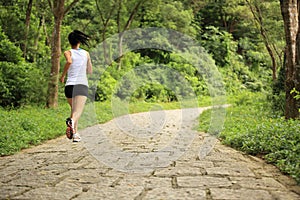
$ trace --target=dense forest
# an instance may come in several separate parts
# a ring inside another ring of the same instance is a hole
[[[299,69],[296,67],[300,61],[298,49],[291,49],[300,43],[296,37],[299,25],[295,23],[288,11],[295,7],[290,1],[265,0],[261,1],[255,0],[118,0],[39,0],[14,0],[8,1],[0,0],[0,105],[3,113],[17,112],[27,106],[45,111],[43,107],[54,108],[60,103],[64,105],[63,85],[57,82],[65,61],[62,52],[70,48],[67,37],[72,30],[81,30],[91,37],[90,45],[81,47],[91,52],[95,74],[90,79],[91,100],[98,102],[110,102],[113,96],[133,102],[175,102],[193,92],[199,99],[214,95],[206,76],[198,70],[194,63],[186,62],[191,59],[168,49],[177,42],[181,49],[190,49],[189,38],[202,48],[198,58],[209,68],[215,67],[221,75],[227,97],[247,106],[249,111],[253,102],[262,107],[258,108],[269,114],[267,119],[280,119],[282,123],[287,123],[282,118],[299,118]],[[279,146],[278,153],[270,156],[269,161],[281,166],[283,171],[299,179],[299,129],[287,138],[293,153],[285,152]],[[182,37],[172,38],[162,31],[142,33],[152,27],[162,30],[170,30]],[[150,47],[145,48],[135,40],[135,35],[148,36]],[[247,144],[234,141],[227,144],[247,151]],[[248,148],[250,154],[268,154],[266,150],[255,150]],[[8,143],[10,135],[7,133],[1,144]],[[133,45],[132,51],[126,51],[129,45]],[[139,81],[135,80],[134,76],[140,76]],[[183,81],[188,88],[182,86]],[[139,87],[129,87],[135,84]],[[265,98],[256,98],[261,95]],[[254,101],[258,99],[263,102]]]
[[[280,108],[285,101],[281,102],[284,90],[284,72],[280,74],[280,70],[284,71],[283,64],[285,43],[283,22],[279,2],[275,1],[252,2],[248,1],[166,1],[162,0],[146,1],[79,1],[67,2],[61,1],[64,5],[59,5],[58,1],[27,1],[3,1],[1,8],[1,97],[1,106],[18,106],[30,103],[45,103],[50,92],[58,93],[55,91],[47,91],[49,77],[54,77],[54,85],[58,83],[55,70],[59,72],[60,67],[55,65],[55,59],[61,66],[64,59],[60,52],[69,49],[67,35],[75,28],[88,34],[92,39],[90,46],[85,48],[91,51],[99,44],[113,36],[130,29],[140,28],[157,27],[175,30],[194,39],[212,55],[216,65],[222,73],[227,93],[233,94],[241,90],[260,91],[267,91],[276,95],[276,105]],[[105,56],[110,67],[101,74],[100,82],[97,84],[96,99],[102,101],[110,99],[114,85],[126,72],[143,63],[161,63],[180,72],[190,83],[197,95],[210,95],[204,80],[194,68],[174,53],[158,49],[138,49],[114,60],[110,60],[115,47],[107,47],[103,46],[104,50],[96,56]],[[133,94],[134,98],[150,101],[156,100],[163,101],[168,101],[176,99],[173,93],[163,86],[151,84],[140,88]],[[155,41],[162,46],[169,46],[171,41]],[[62,23],[59,27],[59,36],[53,34],[58,28],[56,23]],[[59,6],[62,6],[62,16],[58,20]],[[48,104],[54,105],[57,100],[54,100]],[[53,87],[49,81],[49,88]],[[62,45],[57,41],[57,36]]]

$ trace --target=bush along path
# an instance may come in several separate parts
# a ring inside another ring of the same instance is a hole
[[[0,158],[0,199],[134,199],[138,200],[147,199],[203,199],[207,200],[226,199],[252,199],[271,200],[276,199],[295,200],[300,198],[300,186],[290,177],[282,175],[274,166],[267,164],[259,158],[247,155],[228,147],[222,145],[217,141],[207,155],[201,158],[199,156],[199,150],[211,136],[207,134],[195,131],[197,117],[203,109],[190,109],[186,110],[155,111],[129,115],[117,118],[104,124],[93,126],[85,129],[80,132],[83,138],[81,143],[73,143],[62,137],[47,142],[41,145],[23,151],[14,155]]]

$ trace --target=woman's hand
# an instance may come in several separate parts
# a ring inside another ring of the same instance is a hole
[[[61,76],[60,81],[62,83],[64,83],[65,76]]]

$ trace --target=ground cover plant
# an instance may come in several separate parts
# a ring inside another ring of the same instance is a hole
[[[300,184],[300,124],[298,120],[286,120],[282,117],[278,116],[272,112],[271,107],[266,100],[266,95],[259,93],[249,93],[238,96],[228,101],[233,102],[231,106],[226,109],[226,116],[224,126],[218,136],[222,143],[229,146],[250,154],[261,157],[266,160],[266,161],[275,165],[284,173],[291,175]],[[212,110],[204,111],[199,118],[199,130],[215,134],[217,133],[209,130],[210,118]]]

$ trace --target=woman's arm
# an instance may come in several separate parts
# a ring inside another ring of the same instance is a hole
[[[64,83],[64,80],[66,75],[69,68],[72,63],[71,55],[71,51],[66,51],[65,50],[64,55],[66,59],[66,61],[63,72],[60,79],[61,82]]]
[[[92,65],[90,56],[88,52],[87,53],[88,60],[87,63],[87,74],[92,74]]]

